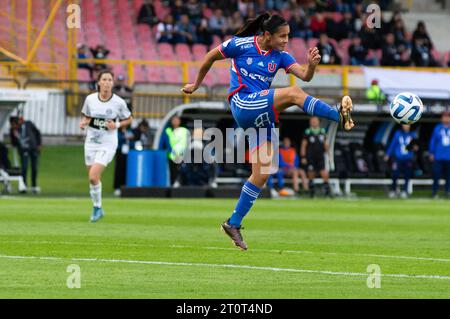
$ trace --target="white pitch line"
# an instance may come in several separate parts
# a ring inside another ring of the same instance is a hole
[[[306,254],[329,255],[346,255],[351,256],[372,257],[396,259],[417,260],[440,262],[449,263],[450,259],[444,258],[421,257],[409,256],[388,255],[356,253],[334,252],[319,252],[298,250],[268,249],[261,249],[255,248],[250,251],[260,252],[264,252],[280,254]],[[4,243],[15,243],[38,244],[48,244],[81,245],[104,246],[120,246],[131,247],[174,248],[178,248],[182,249],[186,248],[191,249],[219,250],[236,251],[236,248],[231,248],[208,246],[203,247],[199,246],[179,245],[160,246],[149,244],[139,244],[117,243],[100,243],[78,242],[62,242],[40,241],[1,241]]]
[[[73,262],[79,261],[86,262],[122,263],[131,264],[159,265],[174,266],[200,267],[221,268],[247,269],[252,270],[257,270],[279,272],[302,273],[308,273],[329,275],[342,276],[360,276],[367,277],[370,273],[341,272],[322,270],[315,270],[269,267],[244,265],[224,264],[193,263],[181,262],[152,261],[132,260],[109,259],[93,258],[66,258],[54,257],[32,256],[16,256],[0,255],[0,258],[7,259],[28,259],[47,260],[60,261],[69,260]],[[381,274],[382,277],[402,278],[415,279],[429,279],[450,280],[450,276],[430,275],[419,275],[397,274]]]

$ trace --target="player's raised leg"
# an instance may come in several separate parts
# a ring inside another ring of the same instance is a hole
[[[300,107],[309,115],[316,116],[340,123],[342,128],[346,130],[351,130],[354,126],[353,120],[351,118],[351,113],[353,106],[351,98],[348,96],[343,96],[339,109],[337,109],[320,100],[309,95],[300,88],[296,86],[291,86],[291,87],[275,89],[274,98],[274,104],[276,109],[280,112],[293,105],[296,105]]]
[[[104,212],[102,208],[102,190],[101,175],[106,166],[95,162],[92,166],[88,166],[88,170],[90,187],[90,194],[93,204],[93,210],[92,215],[90,219],[91,222],[96,222],[104,216]]]

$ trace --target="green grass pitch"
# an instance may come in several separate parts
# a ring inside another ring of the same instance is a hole
[[[106,217],[95,224],[88,223],[92,204],[86,194],[85,198],[0,197],[0,298],[450,298],[450,213],[448,201],[414,200],[407,201],[397,200],[258,200],[245,220],[243,233],[250,250],[243,252],[233,247],[229,239],[219,231],[219,225],[229,215],[235,204],[235,200],[138,200],[105,198],[104,203]],[[379,265],[381,272],[381,288],[368,288],[367,281],[370,274],[366,269],[371,264]],[[80,288],[68,288],[68,265],[79,265]]]

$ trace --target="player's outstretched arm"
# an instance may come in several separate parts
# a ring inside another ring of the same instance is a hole
[[[289,72],[293,74],[297,77],[304,81],[308,82],[313,78],[316,66],[317,66],[320,61],[321,57],[317,48],[318,47],[313,47],[315,48],[310,48],[308,51],[308,64],[304,64],[302,65],[296,64],[289,69]]]
[[[187,94],[191,94],[198,89],[203,81],[204,78],[208,72],[215,61],[224,59],[224,57],[221,53],[218,48],[214,48],[206,54],[206,55],[201,66],[198,74],[195,83],[190,83],[185,85],[181,90],[182,91]]]

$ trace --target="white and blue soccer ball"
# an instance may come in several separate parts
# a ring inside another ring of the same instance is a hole
[[[390,113],[393,118],[397,123],[402,124],[412,124],[418,121],[421,117],[424,109],[423,104],[419,97],[415,94],[408,92],[403,92],[398,94],[397,94],[390,104]]]

